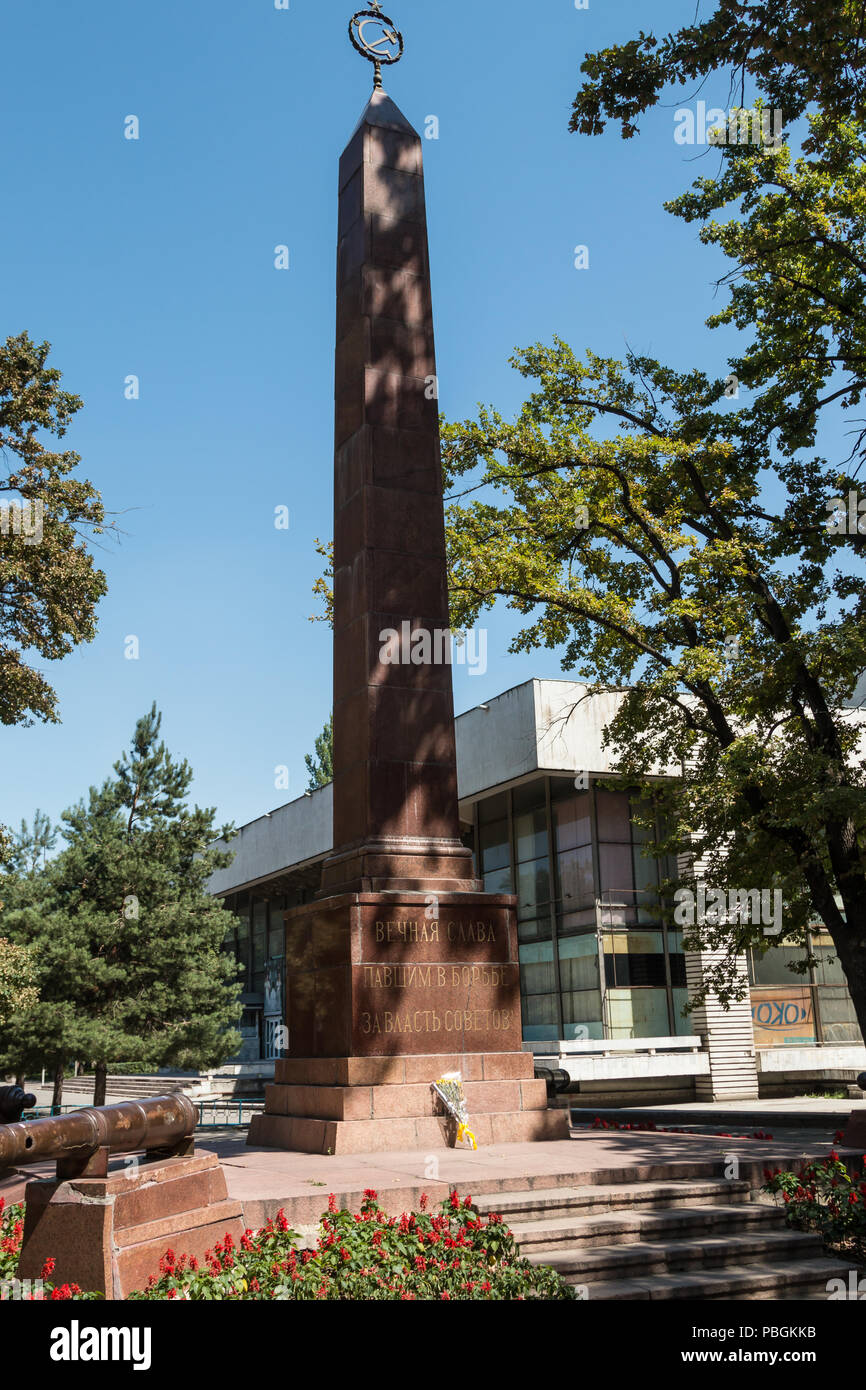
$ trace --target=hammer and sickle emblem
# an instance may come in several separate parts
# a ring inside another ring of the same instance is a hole
[[[382,25],[382,20],[369,17],[357,19],[357,32],[360,43],[371,53],[378,57],[388,57],[392,54],[389,45],[398,45],[399,37],[395,30],[386,28],[374,39],[368,39],[364,31],[370,24]]]

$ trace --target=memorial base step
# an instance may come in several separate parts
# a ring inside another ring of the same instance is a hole
[[[361,1121],[338,1121],[263,1113],[252,1117],[248,1141],[250,1145],[325,1155],[398,1151],[437,1150],[454,1146],[453,1127],[437,1117],[410,1117]],[[469,1125],[480,1148],[499,1143],[531,1142],[567,1139],[569,1131],[565,1112],[552,1110],[530,1110],[469,1116]]]
[[[464,1083],[470,1129],[479,1145],[569,1138],[568,1114],[560,1110],[548,1110],[546,1082],[535,1079],[532,1054],[513,1053],[435,1054],[415,1056],[287,1059],[275,1063],[275,1083],[266,1088],[265,1112],[253,1117],[248,1144],[326,1155],[451,1147],[456,1143],[456,1123],[443,1111],[430,1086],[446,1072],[459,1072]]]

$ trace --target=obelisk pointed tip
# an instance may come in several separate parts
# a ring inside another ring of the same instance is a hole
[[[376,88],[373,92],[352,134],[352,138],[364,125],[402,131],[417,135],[413,127],[394,102],[382,88]]]

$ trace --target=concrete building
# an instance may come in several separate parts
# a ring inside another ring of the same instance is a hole
[[[786,969],[797,951],[780,945],[763,956],[750,950],[740,964],[749,986],[747,1000],[724,1011],[713,998],[684,1018],[683,1008],[706,963],[703,955],[685,953],[681,931],[662,920],[653,900],[661,865],[643,852],[647,834],[635,824],[628,792],[598,785],[612,769],[601,738],[619,697],[588,695],[586,687],[567,680],[531,680],[456,718],[461,827],[487,891],[517,894],[524,1046],[537,1054],[539,1064],[567,1069],[575,1103],[623,1099],[714,1099],[779,1094],[852,1077],[866,1067],[866,1053],[845,981],[828,936],[816,930],[811,947],[819,965],[803,978]],[[319,886],[321,862],[332,847],[332,790],[330,786],[304,796],[243,827],[231,846],[235,857],[230,867],[213,875],[209,886],[235,914],[237,927],[225,945],[244,967],[243,1064],[260,1062],[263,1073],[279,1054],[284,1016],[283,991],[284,909],[312,898]],[[866,726],[866,713],[852,707],[852,716]],[[660,778],[677,770],[659,769]]]

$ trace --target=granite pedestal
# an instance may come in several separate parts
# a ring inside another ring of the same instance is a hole
[[[513,897],[478,894],[440,894],[430,901],[412,895],[357,893],[311,903],[287,913],[287,977],[290,1056],[275,1063],[275,1083],[266,1089],[265,1112],[253,1118],[249,1143],[330,1154],[446,1146],[455,1142],[454,1126],[439,1110],[430,1083],[451,1070],[463,1077],[471,1127],[479,1144],[568,1137],[567,1113],[547,1110],[546,1083],[535,1079],[532,1054],[522,1052],[516,927]]]
[[[34,1180],[27,1184],[24,1235],[16,1278],[39,1280],[44,1263],[50,1256],[56,1263],[50,1280],[56,1285],[75,1282],[85,1291],[103,1292],[108,1299],[122,1299],[135,1290],[143,1289],[149,1276],[159,1274],[159,1261],[170,1247],[177,1255],[186,1254],[199,1259],[229,1232],[237,1244],[244,1232],[242,1205],[228,1198],[224,1173],[215,1154],[200,1152],[193,1156],[149,1162],[111,1172],[107,1178],[77,1178],[64,1181]]]

